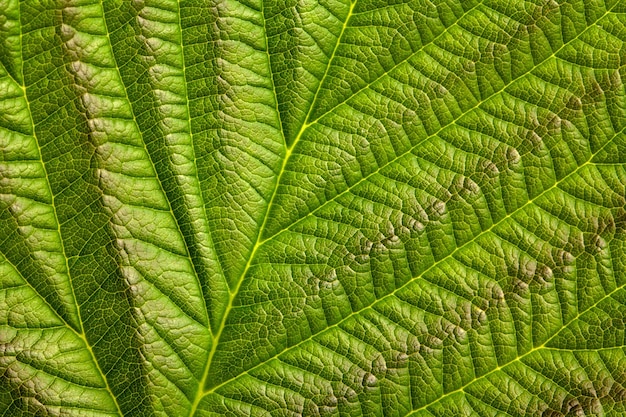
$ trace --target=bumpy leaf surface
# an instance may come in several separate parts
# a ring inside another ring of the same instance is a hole
[[[624,416],[626,407],[626,2],[617,0],[0,0],[0,416],[340,416]]]

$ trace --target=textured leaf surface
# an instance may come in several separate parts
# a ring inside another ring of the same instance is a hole
[[[0,0],[0,416],[441,416],[621,416],[626,414],[626,86],[626,4],[619,0],[352,0],[103,0]]]

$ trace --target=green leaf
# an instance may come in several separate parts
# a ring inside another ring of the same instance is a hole
[[[0,0],[0,416],[422,416],[623,416],[626,412],[626,6],[621,0],[330,0],[308,1],[278,0]]]

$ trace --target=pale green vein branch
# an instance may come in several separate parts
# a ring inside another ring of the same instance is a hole
[[[427,46],[435,43],[440,38],[449,32],[449,30],[458,25],[462,19],[479,6],[483,4],[482,0],[476,4],[462,14],[454,23],[447,27],[430,41],[421,45],[418,49],[411,53],[405,58],[397,62],[390,68],[386,70],[373,80],[369,82],[339,102],[335,104],[321,115],[314,120],[305,124],[305,128],[307,128],[321,120],[325,116],[329,114],[342,105],[363,91],[368,89],[379,80],[388,75],[397,68],[411,59],[421,52]]]
[[[263,31],[265,39],[265,49],[267,60],[267,66],[272,87],[272,91],[274,98],[275,110],[277,115],[280,133],[283,140],[283,143],[286,149],[287,148],[287,144],[283,128],[282,116],[279,108],[279,104],[274,75],[271,63],[271,55],[269,49],[269,38],[267,34],[267,27],[265,15],[265,8],[264,3],[265,2],[261,1],[261,12],[263,24]]]
[[[348,13],[336,42],[335,46],[328,60],[325,71],[319,82],[314,96],[311,102],[303,123],[293,145],[294,145],[302,135],[307,126],[307,122],[318,98],[319,93],[322,89],[323,84],[328,74],[334,60],[337,51],[341,43],[345,31],[348,26],[348,24],[358,0],[351,0],[350,7]]]
[[[626,343],[620,346],[619,345],[603,348],[570,348],[570,349],[555,347],[556,346],[545,347],[542,349],[554,351],[577,352],[598,352],[616,350],[622,349],[626,348]]]

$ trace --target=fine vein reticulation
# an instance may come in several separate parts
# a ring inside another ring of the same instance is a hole
[[[101,0],[0,0],[0,416],[422,416],[623,416],[626,412],[626,89],[626,4],[618,0],[393,0]]]

